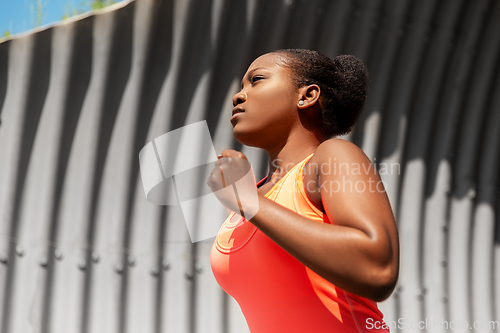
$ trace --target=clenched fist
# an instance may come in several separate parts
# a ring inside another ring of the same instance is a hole
[[[248,220],[252,218],[258,211],[258,193],[254,176],[253,171],[245,155],[235,150],[228,149],[223,151],[211,173],[207,180],[207,184],[220,202],[227,208],[239,214]]]

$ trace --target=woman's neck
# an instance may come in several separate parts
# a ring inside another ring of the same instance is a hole
[[[305,133],[298,133],[295,135],[292,134],[288,137],[286,142],[273,149],[266,150],[269,158],[269,169],[268,176],[266,183],[270,182],[275,183],[292,168],[314,152],[321,142],[321,141],[309,131],[306,136]]]

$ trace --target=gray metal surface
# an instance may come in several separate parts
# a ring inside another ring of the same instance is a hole
[[[244,151],[260,178],[267,171],[264,153],[238,144],[233,138],[229,118],[231,99],[248,64],[258,55],[280,48],[311,48],[331,56],[347,53],[360,57],[370,68],[371,86],[364,114],[348,139],[358,144],[381,169],[386,165],[390,172],[382,173],[397,220],[401,243],[401,272],[396,292],[380,306],[395,332],[446,332],[446,323],[455,325],[449,332],[494,332],[500,328],[500,37],[500,0],[140,0],[123,2],[102,11],[0,42],[0,332],[5,333],[113,332],[236,333],[249,331],[237,303],[220,289],[211,273],[209,257],[213,239],[191,244],[179,206],[155,206],[146,201],[139,174],[138,153],[147,142],[171,130],[206,119],[217,153],[228,147]]]

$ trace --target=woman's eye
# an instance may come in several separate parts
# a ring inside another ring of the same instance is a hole
[[[251,82],[252,84],[259,80],[260,80],[264,78],[261,76],[254,76],[253,78],[252,76]]]

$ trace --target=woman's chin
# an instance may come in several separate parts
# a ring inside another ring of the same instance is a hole
[[[248,146],[255,147],[259,147],[258,140],[256,140],[256,136],[255,133],[245,131],[238,129],[238,128],[237,124],[233,129],[233,135],[236,140],[242,144]]]

